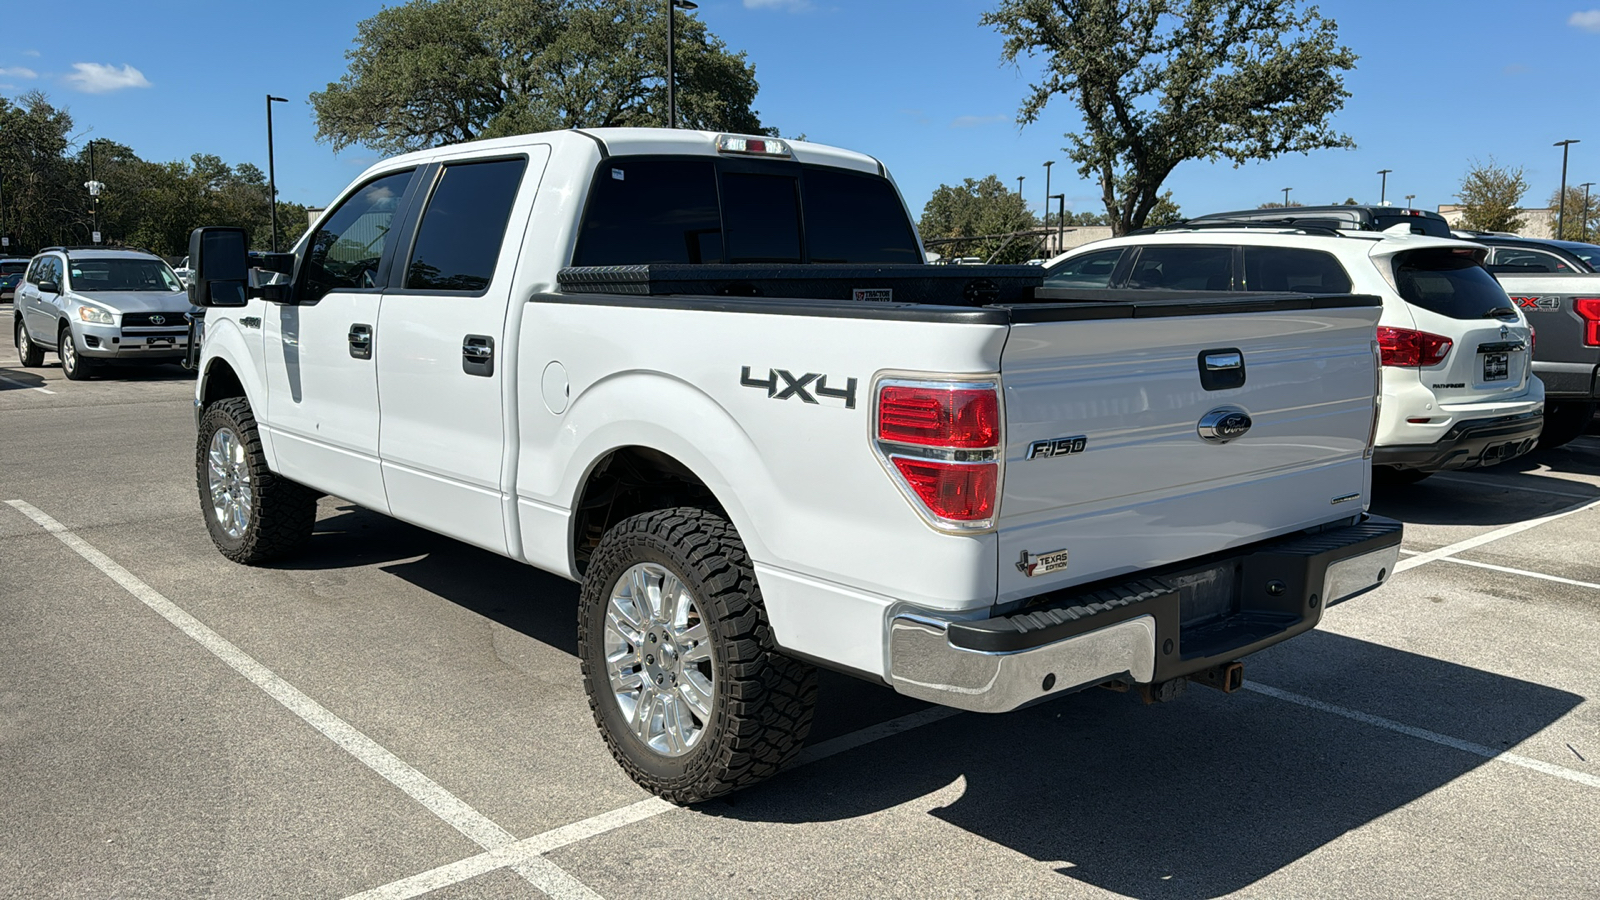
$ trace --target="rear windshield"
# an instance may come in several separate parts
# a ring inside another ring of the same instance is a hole
[[[14,262],[0,262],[0,275],[7,275],[18,274],[24,272],[28,265],[28,261],[18,261]]]
[[[880,176],[821,166],[741,161],[724,165],[713,159],[613,157],[602,162],[592,187],[573,260],[575,266],[625,265],[655,263],[795,263],[914,264],[923,262],[909,219],[894,187]]]
[[[1472,257],[1460,255],[1448,250],[1419,250],[1397,255],[1394,265],[1398,292],[1407,302],[1435,313],[1457,319],[1470,319],[1514,315],[1514,307],[1496,279]]]
[[[172,292],[183,290],[183,286],[177,277],[163,261],[151,259],[72,259],[70,263],[71,289],[78,292],[119,291],[163,291]]]

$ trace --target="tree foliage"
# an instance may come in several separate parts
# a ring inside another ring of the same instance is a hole
[[[105,185],[99,204],[99,225],[104,244],[140,247],[168,257],[186,254],[190,230],[200,225],[236,225],[249,229],[254,247],[265,250],[270,244],[270,213],[266,177],[258,167],[248,163],[230,166],[214,155],[196,154],[187,162],[153,162],[140,159],[130,147],[108,139],[94,140],[94,177]],[[32,92],[14,104],[0,97],[0,178],[4,181],[3,230],[13,240],[9,252],[21,253],[56,244],[88,244],[92,238],[94,205],[84,183],[91,179],[88,141],[73,141],[71,114],[50,104],[44,95]],[[280,246],[286,246],[306,228],[306,207],[279,201]]]
[[[1339,43],[1336,24],[1295,0],[1003,0],[980,20],[1006,36],[1002,58],[1014,64],[1024,57],[1043,56],[1044,71],[1019,110],[1019,123],[1035,123],[1055,96],[1070,96],[1083,120],[1083,131],[1067,133],[1067,153],[1083,176],[1099,182],[1105,208],[1118,234],[1143,226],[1160,201],[1162,184],[1177,165],[1188,160],[1228,160],[1237,165],[1286,153],[1355,146],[1349,137],[1332,129],[1327,121],[1347,100],[1342,73],[1353,69],[1357,56]]]
[[[1491,156],[1487,162],[1472,160],[1458,190],[1458,199],[1463,207],[1462,227],[1475,230],[1517,232],[1526,225],[1519,206],[1529,187],[1521,167],[1499,166]]]
[[[666,4],[661,0],[415,0],[383,10],[361,22],[345,76],[312,96],[319,136],[338,150],[358,143],[388,154],[474,139],[569,128],[666,125]],[[759,86],[743,52],[733,53],[696,18],[679,12],[675,67],[679,124],[689,128],[767,134],[752,106]]]
[[[1551,230],[1555,239],[1592,242],[1600,237],[1600,195],[1590,193],[1587,197],[1582,186],[1568,186],[1566,190],[1564,216],[1558,215],[1562,200],[1560,188],[1551,193],[1548,203],[1552,211]]]
[[[1007,240],[1006,236],[1039,226],[1039,221],[1029,210],[1022,194],[1008,189],[997,175],[989,175],[980,180],[969,178],[957,186],[941,184],[933,193],[924,208],[919,224],[919,230],[924,241],[948,238],[984,238],[959,243],[957,252],[944,254],[954,256],[977,256],[987,259],[1000,251],[994,262],[1021,262],[1033,256],[1037,241],[1024,239]]]

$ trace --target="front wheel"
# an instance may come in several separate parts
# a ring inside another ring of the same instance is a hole
[[[222,555],[238,563],[256,564],[289,554],[305,542],[314,528],[317,493],[275,474],[267,467],[253,414],[245,398],[229,398],[209,406],[201,418],[196,451],[197,479],[201,504],[210,536]]]
[[[90,379],[94,364],[80,355],[77,350],[70,326],[62,324],[59,334],[58,353],[64,374],[69,380],[80,381]]]
[[[34,343],[29,336],[21,318],[19,316],[15,322],[15,342],[21,365],[26,368],[36,368],[42,366],[44,359],[44,350]]]
[[[591,559],[579,601],[579,652],[594,719],[615,759],[639,785],[675,803],[694,803],[745,787],[776,773],[800,751],[810,728],[816,693],[816,670],[777,651],[748,556],[731,524],[713,513],[693,508],[672,508],[627,518],[605,534]]]

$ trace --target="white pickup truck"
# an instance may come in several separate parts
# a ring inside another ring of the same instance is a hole
[[[1190,680],[1237,689],[1241,657],[1315,627],[1325,606],[1381,583],[1395,569],[1401,526],[1366,515],[1378,384],[1377,299],[1358,295],[1162,296],[1044,290],[1038,267],[929,266],[897,188],[874,158],[821,145],[688,131],[617,129],[538,134],[414,152],[373,166],[333,202],[295,252],[257,260],[286,278],[251,273],[238,229],[199,228],[191,238],[192,298],[206,308],[196,401],[198,490],[211,537],[228,558],[250,564],[289,553],[310,536],[322,492],[581,582],[579,653],[595,719],[616,758],[642,786],[679,803],[711,798],[775,773],[806,740],[819,664],[887,684],[907,695],[968,710],[998,713],[1097,684],[1133,687],[1167,700]]]

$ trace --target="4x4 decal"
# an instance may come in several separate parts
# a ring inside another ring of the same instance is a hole
[[[828,388],[826,374],[808,373],[797,376],[787,370],[770,369],[765,379],[751,378],[751,367],[742,365],[740,381],[741,386],[765,389],[769,398],[783,401],[796,396],[806,404],[819,404],[817,397],[843,399],[845,409],[854,409],[856,404],[857,378],[848,377],[844,389]]]
[[[1560,309],[1561,303],[1559,297],[1521,296],[1510,296],[1511,300],[1518,304],[1519,308],[1547,311]]]

